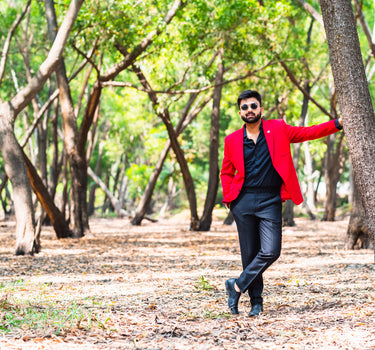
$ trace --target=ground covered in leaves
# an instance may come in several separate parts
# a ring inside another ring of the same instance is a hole
[[[156,223],[145,222],[141,227],[132,227],[127,219],[91,219],[92,234],[82,239],[56,240],[51,228],[42,228],[42,252],[34,257],[17,257],[13,255],[14,241],[14,222],[2,222],[0,229],[0,349],[259,349],[375,349],[375,272],[372,250],[345,251],[343,246],[348,221],[324,222],[296,219],[297,226],[283,229],[283,250],[280,259],[265,273],[264,314],[254,319],[248,318],[249,300],[247,296],[240,298],[240,315],[230,315],[227,308],[224,281],[228,278],[238,276],[241,266],[235,226],[224,226],[221,221],[215,221],[210,232],[192,232],[188,230],[188,217],[182,216]]]

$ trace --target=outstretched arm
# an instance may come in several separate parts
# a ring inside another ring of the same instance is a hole
[[[342,122],[341,118],[339,119],[333,120],[320,124],[312,126],[307,127],[291,126],[286,124],[287,132],[290,143],[297,143],[305,141],[312,140],[324,137],[337,132],[342,128]]]

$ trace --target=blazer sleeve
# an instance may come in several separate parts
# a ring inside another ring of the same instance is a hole
[[[290,143],[297,143],[305,141],[313,140],[327,136],[337,132],[339,130],[336,125],[335,120],[330,121],[316,125],[307,127],[293,126],[286,124],[288,138]]]
[[[231,185],[236,171],[234,166],[232,162],[232,158],[231,154],[230,143],[226,137],[224,147],[224,157],[223,159],[221,172],[220,174],[223,193],[223,202],[225,203],[229,203],[229,201],[225,198],[227,198],[229,193],[230,193]]]

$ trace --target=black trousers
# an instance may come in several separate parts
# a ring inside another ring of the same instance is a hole
[[[262,298],[263,286],[263,272],[280,257],[282,236],[282,206],[280,194],[270,193],[241,193],[237,199],[231,203],[231,210],[237,226],[240,246],[243,271],[240,276],[235,282],[243,293],[248,291],[252,305],[264,302]]]

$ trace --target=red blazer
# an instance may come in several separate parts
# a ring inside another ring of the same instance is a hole
[[[334,133],[338,131],[333,120],[318,125],[307,127],[290,126],[283,120],[262,120],[264,133],[273,165],[281,177],[283,181],[281,189],[281,196],[282,202],[290,198],[297,205],[303,202],[303,199],[291,154],[290,143],[296,143],[320,138]],[[243,148],[243,127],[229,135],[225,138],[224,155],[221,172],[221,180],[223,192],[223,202],[226,204],[232,202],[239,194],[243,186],[245,174]]]

